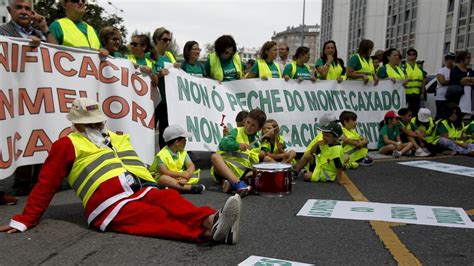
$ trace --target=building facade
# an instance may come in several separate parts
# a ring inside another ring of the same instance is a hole
[[[244,63],[251,59],[256,60],[258,56],[259,50],[260,49],[254,48],[247,48],[243,47],[238,49],[238,52],[241,59]]]
[[[444,33],[444,37],[443,52],[446,53],[450,51],[469,50],[472,56],[474,53],[474,2],[471,0],[448,0],[446,14],[446,21]]]
[[[0,0],[0,24],[3,24],[9,21],[9,15],[6,7],[8,6],[8,0]]]
[[[310,58],[308,64],[314,67],[316,60],[319,56],[319,36],[320,29],[319,25],[305,25],[304,29],[301,25],[296,27],[287,27],[286,31],[278,32],[273,33],[272,40],[278,43],[285,43],[288,45],[290,52],[289,51],[291,57],[298,47],[302,46],[302,35],[304,35],[303,46],[307,46],[310,50]],[[302,28],[304,30],[304,34],[302,34]]]
[[[398,48],[405,58],[406,52],[409,48],[415,48],[418,52],[418,59],[424,61],[425,70],[430,73],[435,73],[442,63],[443,55],[448,51],[455,51],[456,42],[459,38],[463,46],[468,42],[469,34],[469,27],[466,21],[466,26],[462,25],[460,31],[455,24],[459,24],[457,19],[460,15],[468,21],[473,12],[469,13],[473,6],[472,0],[347,0],[323,0],[322,8],[321,47],[325,41],[332,39],[336,42],[339,54],[345,61],[357,50],[359,42],[363,39],[371,39],[375,43],[374,51],[381,49]],[[465,32],[464,39],[453,36],[457,34],[444,34],[448,27],[454,33]],[[452,6],[451,11],[452,17],[450,21],[448,9],[448,5]],[[460,13],[459,10],[467,10]]]

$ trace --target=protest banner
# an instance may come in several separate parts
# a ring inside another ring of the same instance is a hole
[[[287,147],[298,152],[303,152],[307,146],[316,135],[319,127],[317,119],[326,113],[332,113],[337,116],[344,110],[352,110],[358,114],[358,132],[369,139],[369,148],[375,149],[378,139],[379,124],[388,110],[397,110],[405,106],[405,100],[404,89],[401,83],[394,83],[390,81],[382,81],[375,87],[372,83],[365,85],[360,81],[345,81],[339,84],[335,81],[318,81],[314,84],[310,81],[305,81],[298,83],[294,80],[271,79],[267,81],[259,79],[242,80],[220,83],[209,79],[194,77],[179,69],[168,66],[170,72],[165,79],[169,121],[170,124],[180,124],[193,134],[187,145],[187,150],[208,151],[215,151],[222,136],[221,114],[225,114],[225,123],[230,129],[235,127],[235,117],[239,111],[260,108],[267,114],[267,118],[275,119],[280,124],[280,133],[284,135]]]
[[[45,160],[53,142],[71,132],[71,124],[66,118],[73,100],[80,97],[88,97],[98,100],[108,120],[106,126],[109,130],[122,132],[131,134],[131,141],[140,157],[147,163],[151,164],[154,154],[154,105],[153,100],[155,88],[150,87],[150,78],[137,73],[129,60],[108,58],[101,61],[97,52],[43,43],[38,47],[32,47],[25,39],[13,39],[0,36],[0,180],[10,176],[18,166],[41,163]]]
[[[460,208],[433,206],[397,204],[374,203],[374,202],[341,201],[333,200],[312,199],[307,201],[300,211],[298,212],[297,216],[303,216],[329,218],[347,219],[356,220],[372,220],[403,223],[448,227],[467,228],[474,228],[474,224],[464,210]]]

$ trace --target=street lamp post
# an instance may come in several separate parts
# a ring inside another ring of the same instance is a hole
[[[304,44],[304,36],[305,20],[305,0],[303,0],[303,14],[302,19],[301,36],[301,46],[305,45]]]

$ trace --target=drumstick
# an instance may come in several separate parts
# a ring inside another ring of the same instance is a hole
[[[223,127],[225,126],[224,121],[224,119],[226,115],[224,114],[222,114],[222,116],[220,126],[224,126]]]
[[[274,127],[258,139],[256,139],[249,144],[249,147],[251,147],[258,141],[260,141],[264,138],[268,136],[268,134],[273,132],[277,127]]]

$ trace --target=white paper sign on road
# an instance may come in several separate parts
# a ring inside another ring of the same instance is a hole
[[[254,256],[252,255],[244,261],[238,264],[238,266],[306,266],[315,265],[313,264],[309,264],[297,262],[290,261],[279,259],[262,257],[258,256]]]
[[[449,227],[466,228],[474,228],[474,224],[462,208],[433,206],[397,204],[391,204],[368,202],[340,201],[335,200],[313,199],[309,199],[298,213],[297,216],[302,216],[328,218],[359,220],[372,220],[392,222],[416,224]]]
[[[416,167],[431,170],[447,173],[452,174],[474,177],[474,168],[464,166],[442,163],[431,161],[423,160],[419,160],[417,161],[399,162],[398,164]]]

